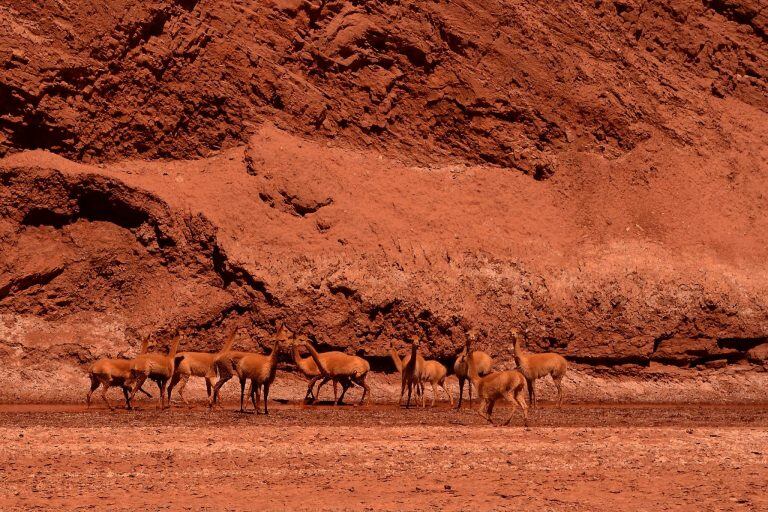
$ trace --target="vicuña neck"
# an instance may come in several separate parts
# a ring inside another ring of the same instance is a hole
[[[172,340],[171,345],[169,351],[169,357],[173,358],[177,352],[180,341],[180,338],[181,337],[177,336]]]
[[[402,361],[398,353],[394,348],[395,347],[390,347],[390,356],[398,371],[402,371]]]
[[[318,353],[314,347],[311,342],[306,342],[306,346],[310,353],[311,357],[315,362],[319,370],[324,376],[328,376],[328,371],[323,364],[320,358]]]
[[[466,352],[467,370],[468,368],[467,374],[469,378],[473,385],[477,386],[480,379],[479,375],[477,372],[471,350],[470,343],[467,343],[466,347]]]
[[[519,365],[521,361],[524,361],[525,357],[525,353],[523,349],[521,348],[519,343],[517,339],[515,339],[513,343],[514,353],[514,358]]]
[[[303,359],[301,356],[300,351],[298,345],[294,345],[292,349],[293,356],[294,362],[298,365],[302,363],[303,363]]]

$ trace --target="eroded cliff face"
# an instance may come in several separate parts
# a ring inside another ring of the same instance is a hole
[[[242,326],[237,344],[252,349],[268,338],[278,320],[316,337],[323,344],[368,356],[376,369],[387,369],[386,349],[412,332],[424,335],[426,355],[450,361],[471,327],[481,330],[481,344],[504,366],[511,362],[510,329],[520,329],[530,350],[557,350],[573,361],[583,398],[628,397],[614,394],[618,377],[664,382],[688,378],[703,399],[764,399],[751,384],[762,383],[768,350],[768,276],[766,269],[768,129],[766,16],[750,2],[600,2],[578,6],[492,2],[65,2],[7,3],[0,11],[0,152],[0,329],[0,356],[12,370],[0,379],[13,389],[1,398],[40,399],[26,382],[57,372],[65,392],[83,384],[79,367],[102,355],[131,355],[147,335],[161,348],[169,332],[186,329],[185,349],[216,350],[230,326]],[[652,392],[641,399],[675,398]]]
[[[598,1],[586,4],[518,3],[493,0],[446,2],[370,2],[283,0],[261,2],[169,1],[52,1],[18,2],[10,0],[0,10],[4,75],[1,83],[3,150],[44,148],[75,159],[100,160],[126,157],[195,158],[241,142],[265,119],[314,138],[339,138],[357,147],[377,146],[388,153],[422,162],[440,162],[447,157],[510,166],[544,178],[556,169],[559,150],[575,147],[613,157],[626,153],[657,131],[682,144],[705,143],[708,130],[717,130],[719,108],[707,104],[707,97],[733,97],[757,109],[766,109],[766,15],[758,0],[706,1]]]

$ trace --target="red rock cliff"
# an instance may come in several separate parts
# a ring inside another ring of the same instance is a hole
[[[390,338],[417,331],[427,337],[426,353],[446,359],[455,354],[469,325],[482,329],[483,343],[501,362],[510,360],[509,329],[523,328],[530,350],[558,350],[583,369],[643,375],[660,365],[690,367],[689,372],[763,372],[768,338],[768,276],[765,271],[768,191],[768,12],[755,1],[621,1],[588,3],[275,1],[274,2],[7,1],[0,9],[0,175],[0,356],[15,369],[10,382],[27,372],[134,350],[140,338],[188,327],[196,332],[188,348],[217,348],[224,329],[237,320],[259,340],[279,317],[326,343],[370,356],[384,356]]]

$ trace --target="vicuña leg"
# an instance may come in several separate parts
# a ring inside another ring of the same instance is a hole
[[[483,399],[480,404],[477,410],[478,414],[484,419],[492,423],[492,422],[487,412],[489,406],[489,402],[487,399]]]
[[[129,388],[125,386],[121,386],[121,388],[123,392],[126,403],[126,408],[127,410],[131,410],[132,408],[130,403]]]
[[[324,385],[331,380],[331,378],[326,376],[322,379],[317,388],[315,395],[315,400],[319,401],[319,394],[322,387]]]
[[[160,409],[163,410],[165,409],[165,398],[167,383],[167,379],[158,379],[156,382],[158,386],[160,394]],[[170,400],[168,406],[170,408]]]
[[[370,388],[366,381],[366,377],[365,375],[361,377],[353,380],[358,384],[363,387],[363,393],[359,403],[359,405],[364,405],[366,397],[370,394]]]
[[[190,376],[185,374],[177,380],[179,385],[178,389],[178,393],[184,404],[187,405],[190,404],[184,396],[183,393],[187,384],[189,380]],[[211,389],[210,387],[210,383],[206,380],[208,394],[209,398]],[[169,403],[171,398],[171,389],[169,385],[168,397]]]
[[[255,394],[256,387],[254,385],[252,380],[250,384],[246,393],[250,398],[251,401],[254,408],[255,413],[259,413],[256,407]]]
[[[270,388],[270,384],[268,383],[264,383],[263,388],[264,386],[264,414],[268,416],[268,397]]]
[[[209,402],[209,408],[213,407],[219,399],[219,391],[223,385],[231,379],[233,375],[221,375],[216,383],[214,387],[212,396]]]
[[[459,398],[457,404],[457,410],[461,407],[463,396],[464,389],[465,379],[464,377],[460,377],[458,378],[459,382],[459,387],[460,391]]]
[[[409,380],[407,384],[408,392],[406,407],[407,408],[411,407],[410,406],[411,397],[413,388],[413,382]]]
[[[214,383],[212,377],[205,377],[207,398],[208,397],[210,399]]]
[[[504,424],[504,425],[508,425],[511,421],[514,414],[514,405],[517,404],[521,409],[525,426],[528,426],[528,405],[526,404],[524,391],[521,389],[513,393],[511,392],[506,395],[506,399],[513,404],[513,412]]]
[[[246,412],[244,408],[244,400],[245,392],[246,378],[240,378],[241,395],[240,398],[240,410],[241,414]],[[253,386],[253,384],[250,385]]]
[[[454,405],[454,401],[452,395],[447,389],[445,385],[445,382],[441,382],[440,386],[447,396],[451,407]]]
[[[316,399],[315,398],[314,391],[313,393],[315,383],[320,379],[320,376],[315,376],[310,379],[305,397],[305,402],[312,400]]]
[[[91,403],[91,397],[93,393],[100,385],[101,384],[97,378],[93,376],[91,376],[91,383],[89,391],[88,391],[86,399],[87,407],[90,407]]]
[[[139,389],[141,389],[143,385],[147,378],[147,375],[143,373],[139,373],[139,374],[135,376],[135,380],[134,385],[131,392],[130,398],[131,402]]]
[[[107,398],[107,392],[111,385],[112,384],[108,381],[107,381],[103,383],[102,388],[102,393],[101,393],[103,401],[104,401],[110,410],[114,410],[113,406],[110,403]]]
[[[345,380],[340,381],[342,388],[342,392],[339,398],[335,403],[338,405],[343,405],[343,399],[347,391],[352,385],[348,379],[343,379]]]
[[[255,398],[256,398],[254,406],[256,410],[256,414],[260,414],[259,408],[261,397],[261,387],[253,384],[253,388],[255,393]]]

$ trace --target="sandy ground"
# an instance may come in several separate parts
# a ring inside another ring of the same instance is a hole
[[[211,413],[199,405],[160,412],[144,400],[141,410],[109,412],[100,405],[88,411],[81,405],[0,405],[0,510],[84,510],[108,507],[112,510],[373,510],[418,509],[441,510],[610,510],[768,510],[766,487],[768,476],[768,406],[736,406],[568,405],[558,410],[546,404],[533,415],[530,428],[524,428],[517,410],[510,427],[488,426],[474,412],[449,410],[445,404],[426,410],[403,410],[394,405],[350,406],[305,406],[272,402],[270,416],[235,413],[233,403]],[[505,420],[513,410],[497,407],[496,416]]]

